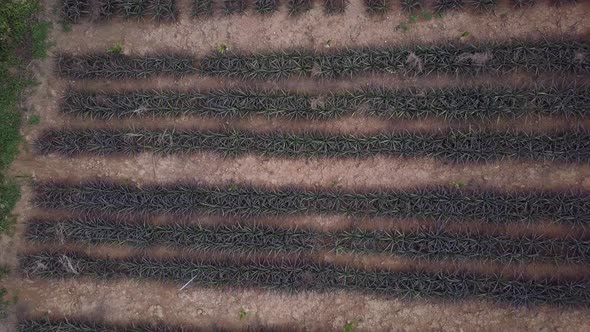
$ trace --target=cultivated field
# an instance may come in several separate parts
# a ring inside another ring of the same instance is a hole
[[[590,85],[590,2],[543,0],[46,0],[44,16],[53,22],[51,57],[31,65],[39,84],[23,106],[40,114],[41,125],[23,131],[26,140],[9,173],[23,183],[23,195],[14,212],[18,219],[14,237],[2,236],[0,263],[10,265],[12,273],[2,284],[19,299],[0,331],[457,331],[590,330]]]

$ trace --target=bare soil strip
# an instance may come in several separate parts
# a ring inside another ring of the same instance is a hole
[[[507,161],[478,165],[455,165],[425,158],[403,160],[398,158],[376,157],[363,160],[353,159],[341,159],[331,160],[311,158],[305,159],[270,158],[258,156],[223,157],[212,153],[197,153],[190,156],[159,156],[147,153],[134,156],[105,158],[90,156],[66,158],[53,155],[38,157],[30,154],[16,162],[12,173],[17,176],[30,177],[39,180],[58,180],[82,181],[94,178],[107,178],[144,184],[159,182],[192,181],[209,184],[220,184],[241,183],[271,186],[287,186],[292,185],[312,187],[355,188],[412,188],[429,185],[502,188],[507,190],[524,189],[549,189],[562,190],[581,189],[590,190],[590,166],[576,165]]]
[[[157,323],[164,319],[171,324],[208,324],[213,321],[241,326],[253,322],[268,324],[294,324],[316,332],[328,328],[341,331],[347,320],[355,320],[359,329],[371,329],[394,330],[401,325],[414,326],[421,330],[440,329],[457,330],[465,326],[473,326],[478,329],[501,328],[509,324],[513,330],[536,330],[544,328],[554,329],[577,322],[582,329],[590,328],[590,324],[585,321],[586,311],[581,309],[562,309],[550,307],[532,308],[495,305],[481,301],[443,302],[432,301],[389,299],[367,295],[354,295],[344,292],[336,292],[323,294],[304,292],[292,294],[253,290],[187,288],[182,291],[177,287],[154,282],[138,282],[134,280],[103,281],[73,280],[56,281],[28,280],[18,294],[22,304],[20,311],[33,316],[44,316],[48,313],[70,317],[88,316],[94,319],[124,324],[131,321],[147,321]],[[240,309],[250,313],[245,321],[239,320]],[[486,316],[497,317],[490,322],[480,320]],[[536,318],[528,319],[532,314]]]

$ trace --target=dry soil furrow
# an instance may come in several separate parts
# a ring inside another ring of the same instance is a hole
[[[296,294],[288,294],[254,290],[236,290],[187,288],[181,292],[178,287],[152,282],[139,282],[132,280],[101,282],[82,280],[48,281],[38,280],[26,280],[17,283],[10,279],[6,285],[13,289],[19,287],[20,311],[31,315],[88,316],[113,322],[144,320],[155,322],[206,324],[212,321],[230,324],[244,324],[238,316],[241,309],[251,313],[246,322],[256,321],[265,324],[286,324],[293,323],[311,330],[320,330],[324,327],[341,330],[347,320],[354,320],[360,330],[395,330],[401,326],[411,326],[421,330],[439,330],[450,331],[462,329],[515,331],[565,328],[585,330],[590,329],[586,310],[549,307],[534,308],[503,306],[477,301],[466,301],[455,303],[429,301],[413,301],[397,299],[385,299],[377,296],[361,295],[339,292],[321,294],[304,292]]]
[[[266,186],[297,186],[339,188],[409,188],[432,185],[500,188],[504,190],[526,189],[547,189],[564,190],[579,189],[590,190],[590,166],[509,161],[468,165],[453,165],[427,158],[411,159],[376,157],[365,159],[302,159],[270,158],[258,156],[223,157],[212,153],[198,153],[187,156],[159,156],[147,153],[128,157],[119,156],[106,158],[94,156],[67,158],[52,155],[40,156],[30,153],[21,155],[11,173],[16,176],[29,176],[37,180],[61,180],[80,181],[97,177],[140,183],[187,181],[211,184],[244,183]]]

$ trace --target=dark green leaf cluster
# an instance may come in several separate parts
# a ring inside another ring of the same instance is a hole
[[[97,0],[98,12],[98,20],[106,20],[110,19],[116,15],[120,13],[120,11],[121,7],[119,6],[120,2],[120,0]]]
[[[476,75],[483,72],[504,73],[515,71],[524,71],[536,73],[547,72],[580,73],[590,72],[590,44],[576,41],[538,42],[521,42],[474,45],[455,44],[423,46],[414,46],[384,49],[358,49],[342,50],[331,53],[314,53],[307,51],[283,52],[249,55],[219,53],[203,57],[200,62],[200,73],[204,75],[236,77],[247,79],[281,79],[300,76],[314,76],[328,78],[333,78],[373,73],[416,75],[440,74],[463,75]],[[157,74],[173,74],[177,75],[190,74],[196,71],[189,57],[174,55],[135,57],[116,55],[61,55],[58,59],[58,72],[63,76],[78,79],[105,78],[141,78]],[[167,64],[168,70],[162,70],[153,64]]]
[[[400,0],[401,6],[403,10],[409,13],[411,13],[417,11],[417,10],[422,8],[423,4],[423,0]]]
[[[428,157],[456,163],[478,163],[498,161],[503,159],[548,161],[568,163],[590,163],[590,133],[584,130],[550,134],[507,132],[493,132],[473,130],[426,133],[404,133],[363,135],[357,134],[299,133],[280,132],[256,133],[240,131],[148,130],[66,129],[46,131],[35,143],[36,150],[44,154],[57,153],[69,156],[81,154],[93,154],[104,155],[119,154],[130,155],[148,152],[160,154],[190,154],[202,152],[212,152],[227,156],[235,156],[249,154],[291,158],[309,157],[326,158],[367,158],[381,155],[405,158]]]
[[[434,298],[454,300],[469,298],[478,298],[517,305],[544,304],[587,307],[590,303],[590,282],[583,280],[534,279],[522,277],[505,277],[457,271],[447,272],[435,272],[417,271],[405,272],[376,268],[361,269],[356,267],[315,261],[304,257],[294,259],[276,258],[251,258],[238,260],[212,257],[204,259],[169,258],[165,259],[140,256],[121,259],[104,259],[63,252],[43,252],[19,258],[24,273],[30,277],[53,279],[58,278],[87,277],[103,279],[132,278],[184,284],[190,281],[192,285],[209,287],[230,286],[248,288],[260,288],[283,291],[315,291],[324,292],[343,290],[405,298]]]
[[[296,16],[308,11],[312,8],[312,0],[288,0],[287,2],[289,14],[291,16]]]
[[[498,1],[496,0],[469,0],[469,2],[473,7],[475,9],[478,11],[483,12],[491,12],[497,5]]]
[[[238,14],[243,14],[247,8],[248,2],[247,4],[247,0],[223,0],[223,12],[225,15]]]
[[[201,17],[212,16],[213,14],[213,7],[214,1],[212,0],[194,0],[193,3],[192,11],[192,15],[195,17]]]
[[[278,9],[279,1],[280,0],[255,0],[254,2],[254,6],[256,11],[261,14],[268,14],[274,12]]]
[[[457,10],[462,9],[464,4],[462,0],[434,0],[433,7],[436,12],[442,12],[450,10]]]
[[[531,6],[535,4],[536,2],[536,0],[512,0],[513,6],[516,8],[522,8],[527,6]]]
[[[349,191],[322,191],[287,188],[266,189],[248,186],[237,186],[214,187],[186,183],[138,186],[108,182],[88,182],[77,185],[58,183],[36,183],[34,193],[33,204],[39,207],[50,209],[121,214],[175,214],[179,215],[212,214],[227,216],[243,216],[310,214],[342,214],[437,220],[463,220],[501,224],[514,221],[519,222],[546,220],[571,224],[586,225],[590,223],[590,195],[585,192],[503,192],[468,190],[456,188],[434,187],[415,190],[390,190],[359,192]]]
[[[144,18],[149,17],[157,21],[172,21],[177,19],[178,12],[176,4],[176,0],[63,0],[63,8],[62,10],[64,18],[67,22],[76,23],[82,18],[90,16],[93,11],[91,8],[96,8],[96,19],[101,20],[106,20],[118,15],[127,18]]]
[[[558,6],[572,4],[578,3],[578,0],[552,0],[552,3],[556,6]]]
[[[102,54],[100,55],[89,55],[83,56],[61,55],[57,58],[57,70],[59,74],[74,79],[141,79],[157,75],[163,75],[182,76],[195,72],[193,65],[193,58],[181,55],[162,55],[140,56],[134,57],[121,54]]]
[[[131,91],[123,93],[101,93],[81,91],[67,93],[60,109],[64,114],[100,119],[143,117],[173,117],[194,115],[225,119],[259,116],[274,118],[317,120],[327,120],[353,115],[369,116],[385,119],[398,119],[402,118],[415,119],[438,117],[448,120],[492,120],[500,118],[516,119],[525,116],[586,117],[590,115],[590,89],[586,87],[559,88],[558,87],[528,89],[486,88],[408,89],[391,90],[381,89],[372,89],[315,95],[290,93],[284,90],[266,91],[248,89],[220,90],[204,92],[152,91]]]
[[[324,10],[326,14],[330,15],[337,14],[341,14],[345,12],[346,7],[348,4],[348,0],[324,0]]]
[[[158,21],[169,21],[176,20],[177,16],[176,0],[116,0],[113,5],[114,13],[120,12],[125,18],[138,18],[151,17]]]
[[[28,240],[41,243],[70,243],[90,245],[101,244],[120,245],[144,248],[158,246],[163,246],[179,250],[189,250],[199,252],[229,252],[242,254],[263,253],[293,253],[327,251],[340,253],[387,254],[421,259],[478,260],[509,262],[562,262],[586,264],[590,263],[590,241],[579,238],[569,238],[563,239],[529,235],[514,237],[497,234],[488,234],[448,232],[436,229],[424,229],[417,231],[369,231],[356,228],[344,231],[321,232],[307,229],[275,227],[255,224],[251,225],[236,224],[207,226],[183,223],[169,224],[156,224],[144,222],[118,220],[110,218],[85,217],[63,220],[32,220],[28,223],[25,236]]]
[[[90,12],[90,8],[88,0],[62,0],[62,14],[65,21],[71,23],[77,23],[80,19],[88,16]]]
[[[367,13],[373,15],[382,15],[389,10],[390,6],[390,0],[364,0],[365,5],[367,8]]]
[[[200,71],[206,75],[237,77],[248,79],[278,79],[301,76],[314,76],[328,78],[344,77],[372,73],[417,75],[440,74],[463,75],[475,75],[485,72],[500,74],[515,71],[524,71],[536,73],[550,72],[584,73],[590,71],[590,44],[576,41],[540,41],[532,42],[494,43],[477,45],[467,45],[451,43],[445,45],[413,46],[385,49],[358,49],[342,50],[328,54],[303,52],[273,53],[249,55],[233,54],[218,54],[204,57],[201,61]]]
[[[204,57],[201,62],[201,72],[207,75],[220,76],[230,76],[239,77],[247,79],[270,78],[275,78],[279,79],[300,76],[310,76],[314,63],[315,56],[309,52],[294,52],[292,53],[283,53],[261,54],[252,56],[232,55],[226,53],[209,56]]]

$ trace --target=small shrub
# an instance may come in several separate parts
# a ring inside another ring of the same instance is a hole
[[[148,3],[147,9],[151,14],[155,21],[171,21],[175,20],[177,16],[176,1],[174,0],[150,0],[149,5]]]
[[[421,16],[424,20],[428,21],[432,20],[432,13],[431,13],[427,11],[423,11],[421,14]]]
[[[261,14],[267,14],[276,11],[278,7],[279,1],[277,0],[255,0],[254,4],[255,8],[256,11]]]
[[[122,5],[123,13],[124,17],[129,18],[139,18],[143,16],[147,10],[148,4],[146,0],[122,0],[121,7]]]
[[[335,14],[339,14],[344,13],[345,10],[347,5],[347,0],[324,0],[324,7],[326,14],[330,15]]]
[[[63,0],[62,7],[62,14],[65,21],[72,23],[76,23],[83,17],[87,16],[89,13],[89,4],[88,0]]]
[[[212,16],[213,14],[213,0],[194,0],[193,5],[193,15],[194,17],[207,16]]]
[[[436,0],[433,5],[433,9],[434,8],[436,12],[442,12],[450,10],[458,10],[462,8],[463,6],[463,0]]]
[[[497,0],[470,0],[469,3],[473,6],[475,10],[482,12],[489,12],[493,10],[496,6],[497,4]]]
[[[367,12],[372,15],[379,14],[383,14],[387,11],[389,10],[390,5],[389,0],[365,0],[365,4],[367,8]]]
[[[223,10],[224,14],[227,15],[236,14],[240,14],[244,13],[247,7],[247,1],[245,0],[224,0],[223,5],[224,3]]]
[[[121,0],[98,0],[97,5],[98,3],[98,19],[100,20],[104,20],[109,19],[117,13],[119,7],[117,7],[121,4]]]
[[[536,2],[536,0],[512,0],[513,6],[516,8],[522,8],[526,6],[531,6],[535,4]]]
[[[312,7],[312,1],[310,0],[290,0],[288,1],[288,5],[289,15],[291,16],[298,15],[304,12],[309,11]]]
[[[418,10],[422,8],[422,4],[423,0],[401,0],[401,6],[403,10],[409,13],[409,12],[413,12]]]

